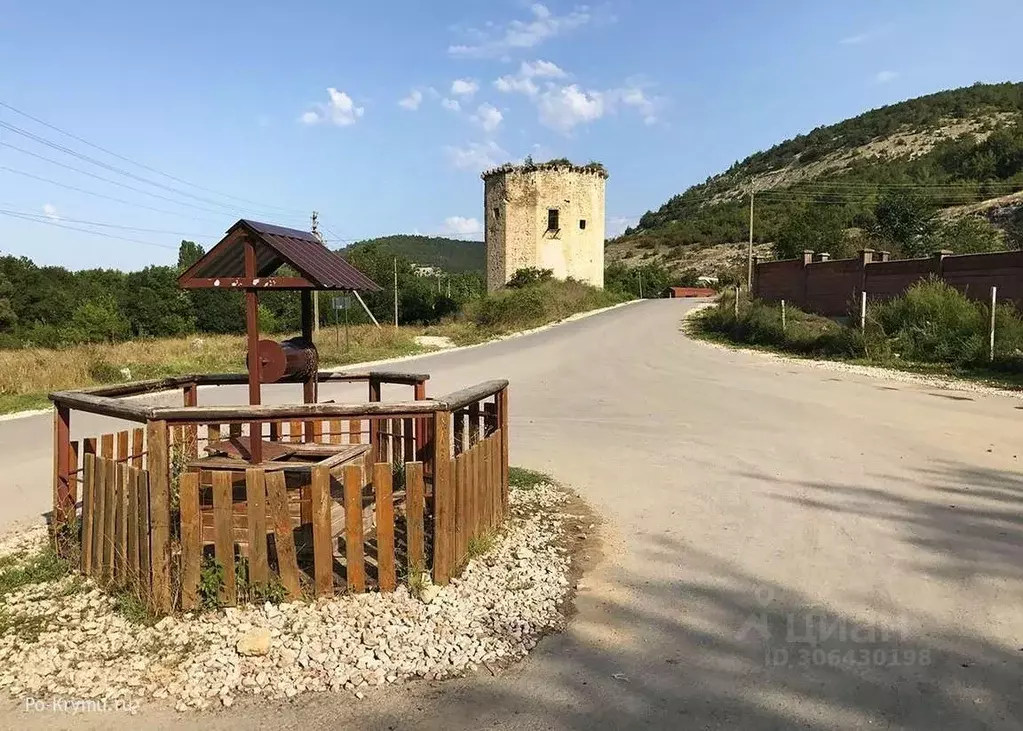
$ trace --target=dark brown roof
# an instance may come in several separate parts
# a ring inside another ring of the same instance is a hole
[[[209,279],[245,276],[244,265],[245,233],[256,239],[256,276],[267,277],[285,265],[291,266],[318,289],[331,289],[369,291],[379,291],[380,287],[367,276],[322,244],[312,233],[265,223],[242,219],[231,227],[223,239],[179,277],[179,283],[191,279]]]

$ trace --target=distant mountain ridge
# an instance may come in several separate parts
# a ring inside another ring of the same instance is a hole
[[[485,268],[485,247],[483,242],[462,240],[443,237],[412,235],[391,235],[359,241],[342,250],[343,255],[365,248],[373,248],[382,253],[405,258],[420,266],[429,267],[437,267],[449,273],[482,273]]]

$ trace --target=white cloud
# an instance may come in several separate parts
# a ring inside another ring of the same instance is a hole
[[[591,122],[601,118],[606,112],[604,94],[601,92],[581,90],[576,84],[546,90],[538,99],[537,102],[541,123],[553,129],[564,132],[570,132],[576,125]]]
[[[889,70],[884,70],[879,72],[875,76],[875,81],[878,83],[887,83],[895,80],[898,76],[897,72]]]
[[[492,105],[488,103],[484,103],[479,106],[476,113],[471,117],[472,121],[478,124],[487,132],[493,132],[499,127],[503,119],[503,113]]]
[[[445,98],[441,101],[441,105],[446,109],[456,112],[460,111],[461,108],[460,101],[447,98]]]
[[[44,215],[48,218],[52,220],[56,220],[60,218],[56,206],[51,203],[45,203],[42,207],[42,211]]]
[[[658,100],[649,98],[641,87],[635,86],[622,89],[616,91],[616,94],[624,106],[631,107],[635,109],[642,117],[645,124],[650,125],[655,124],[658,120],[657,116]]]
[[[300,121],[308,125],[323,123],[329,123],[338,126],[349,126],[355,124],[358,118],[364,115],[364,107],[356,107],[351,97],[346,93],[332,87],[327,89],[329,99],[327,104],[317,104],[315,110],[305,112],[300,116]]]
[[[612,238],[622,235],[627,228],[636,226],[638,223],[638,217],[627,217],[620,216],[616,217],[607,217],[605,224],[605,237]]]
[[[398,103],[401,107],[411,111],[417,111],[422,102],[423,98],[422,92],[417,89],[413,89],[407,97],[401,99]]]
[[[842,38],[839,42],[842,45],[858,45],[870,42],[889,34],[894,30],[894,25],[887,24],[876,28]]]
[[[532,63],[522,62],[518,73],[514,75],[507,75],[500,77],[494,81],[495,88],[504,93],[521,93],[533,98],[540,91],[533,78],[545,78],[552,79],[565,78],[569,75],[554,63],[542,60],[538,60]]]
[[[458,169],[480,171],[496,166],[509,159],[509,154],[494,141],[485,142],[471,142],[463,146],[446,146],[444,150],[451,164]]]
[[[535,3],[530,8],[531,17],[527,20],[513,20],[501,29],[490,25],[491,30],[485,31],[474,30],[470,31],[476,42],[470,45],[450,45],[447,52],[453,56],[474,58],[497,57],[503,56],[513,50],[532,48],[550,39],[590,23],[594,20],[590,7],[585,5],[578,6],[565,15],[555,15],[542,3]]]
[[[478,91],[479,85],[477,81],[473,79],[457,79],[452,82],[450,91],[451,95],[471,97]]]
[[[482,233],[482,224],[476,218],[457,216],[450,216],[445,219],[442,228],[443,233],[451,235],[477,235]]]

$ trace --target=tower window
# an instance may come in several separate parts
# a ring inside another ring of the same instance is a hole
[[[500,208],[496,205],[493,209],[494,218],[496,219],[500,219]]]
[[[580,219],[579,224],[580,231],[581,230],[585,230],[586,228],[586,220],[584,219]]]
[[[557,231],[560,229],[559,220],[559,209],[548,209],[548,231]]]

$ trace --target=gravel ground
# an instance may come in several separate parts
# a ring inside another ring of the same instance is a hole
[[[220,612],[164,618],[153,627],[132,623],[114,610],[114,599],[77,577],[27,586],[5,597],[0,605],[0,618],[6,626],[0,641],[0,689],[13,696],[100,699],[129,706],[144,698],[168,699],[180,711],[232,705],[239,695],[255,694],[270,698],[290,698],[308,691],[350,691],[361,697],[363,688],[413,678],[437,679],[463,675],[484,666],[490,670],[526,656],[544,634],[561,629],[565,621],[562,611],[570,590],[570,554],[563,546],[568,516],[563,510],[569,496],[561,488],[545,484],[511,492],[512,516],[489,553],[470,561],[462,577],[443,588],[428,586],[420,600],[403,587],[390,594],[345,595],[332,600],[228,609]],[[45,529],[35,529],[0,541],[0,556],[21,553],[45,539]]]

